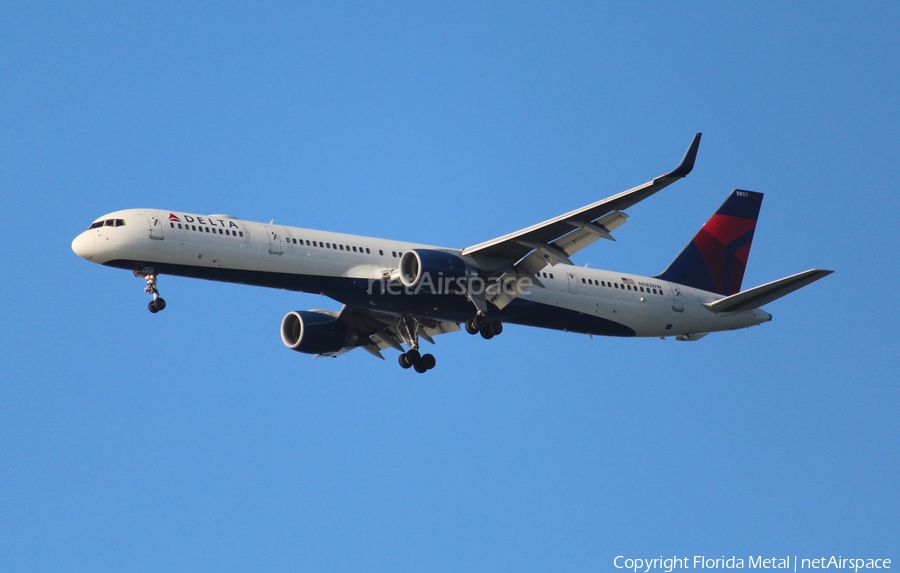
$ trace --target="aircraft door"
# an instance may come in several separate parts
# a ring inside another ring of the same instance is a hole
[[[162,222],[157,213],[152,211],[149,211],[144,213],[148,219],[149,229],[149,235],[151,239],[157,240],[161,240],[164,238]]]
[[[682,293],[677,285],[670,283],[669,284],[673,294],[673,310],[677,312],[684,312],[684,298]]]
[[[573,273],[567,273],[568,278],[569,292],[575,294],[578,292],[577,279],[576,275]]]
[[[268,252],[273,255],[279,255],[283,254],[282,241],[279,230],[270,226],[266,226],[268,237],[269,247]]]

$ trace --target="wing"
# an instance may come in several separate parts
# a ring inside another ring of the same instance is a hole
[[[563,262],[570,265],[569,255],[576,253],[598,239],[614,240],[609,232],[624,224],[628,216],[621,211],[665,188],[686,175],[693,169],[702,134],[697,133],[679,165],[672,171],[644,184],[544,222],[465,249],[461,252],[491,267],[491,258],[496,268],[512,264],[533,274],[548,264],[554,265]]]
[[[570,256],[601,238],[612,240],[611,231],[624,224],[627,217],[623,210],[651,196],[691,172],[694,165],[702,133],[697,132],[679,165],[672,171],[646,183],[605,199],[516,232],[464,249],[461,254],[472,257],[479,268],[511,280],[519,276],[526,276],[541,285],[534,274],[547,265],[571,264]],[[489,300],[501,308],[510,302],[502,294]]]
[[[391,347],[401,352],[405,352],[400,343],[408,343],[408,333],[404,331],[403,318],[393,314],[378,312],[351,306],[345,305],[336,316],[360,335],[359,346],[375,356],[384,360],[381,351]],[[434,345],[433,336],[451,332],[459,331],[461,327],[457,323],[418,318],[419,325],[418,336]],[[355,348],[349,347],[337,352],[326,356],[338,356]]]

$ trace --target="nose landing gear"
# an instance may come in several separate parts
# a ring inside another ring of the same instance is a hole
[[[160,295],[157,286],[157,276],[154,269],[150,268],[145,268],[140,271],[134,271],[134,275],[145,280],[147,285],[143,292],[152,295],[153,299],[148,304],[149,311],[154,314],[166,308],[166,302]]]

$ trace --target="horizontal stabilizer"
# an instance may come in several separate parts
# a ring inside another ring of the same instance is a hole
[[[784,278],[750,289],[741,292],[703,305],[714,312],[734,312],[751,309],[755,309],[808,285],[832,273],[832,270],[814,269]]]

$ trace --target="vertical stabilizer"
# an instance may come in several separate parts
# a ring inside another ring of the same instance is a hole
[[[728,198],[672,263],[656,278],[728,296],[740,292],[763,195],[757,192],[735,189]]]

